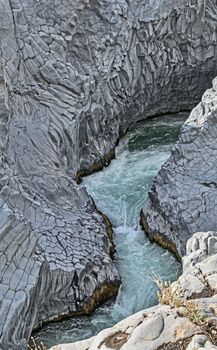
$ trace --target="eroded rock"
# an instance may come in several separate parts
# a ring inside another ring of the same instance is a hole
[[[217,90],[217,79],[213,79],[213,87],[206,91],[200,104],[194,108],[182,129],[179,139],[172,150],[171,156],[168,161],[164,164],[155,179],[151,190],[142,212],[142,220],[144,228],[150,238],[162,242],[166,242],[171,249],[175,248],[176,252],[182,257],[185,253],[187,240],[197,231],[215,231],[216,227],[216,214],[215,210],[216,206],[216,164],[217,148],[215,140],[217,132],[216,114]],[[208,234],[207,239],[209,242],[204,241],[200,242],[200,238],[191,242],[192,250],[200,244],[200,251],[198,257],[200,259],[207,254],[207,250],[215,249],[216,239]]]
[[[168,305],[158,305],[142,311],[123,320],[111,328],[104,330],[94,337],[83,341],[70,344],[65,344],[54,346],[49,350],[81,350],[85,349],[92,350],[103,350],[116,349],[108,340],[113,339],[119,334],[124,336],[125,341],[118,349],[125,350],[185,350],[217,349],[217,331],[216,327],[217,321],[217,293],[207,297],[202,294],[196,299],[189,300],[189,296],[195,295],[197,291],[198,285],[193,279],[190,283],[189,266],[185,266],[182,274],[177,281],[170,285],[171,294],[168,300]],[[203,271],[207,264],[207,259],[215,258],[217,255],[217,247],[212,249],[198,263],[198,255],[202,245],[207,245],[208,237],[217,237],[215,232],[199,232],[194,235],[188,243],[188,248],[189,254],[182,259],[186,262],[189,261],[194,268]],[[201,273],[204,289],[207,285],[206,276]],[[180,303],[172,303],[172,298],[179,298]],[[200,239],[200,245],[192,244],[198,239]],[[217,270],[217,263],[213,272],[215,274]],[[182,282],[188,279],[189,285]],[[194,247],[193,252],[189,247]]]
[[[102,1],[98,2],[71,0],[0,0],[0,115],[1,119],[0,144],[1,161],[0,198],[3,207],[8,209],[15,221],[9,230],[1,229],[8,244],[6,249],[4,239],[0,243],[1,256],[8,255],[1,268],[4,281],[9,281],[1,286],[14,313],[6,312],[0,320],[0,346],[4,349],[24,349],[32,329],[48,321],[82,312],[88,313],[101,301],[117,292],[120,278],[110,258],[111,244],[107,236],[105,220],[97,210],[90,196],[75,183],[81,175],[100,168],[114,156],[114,148],[120,136],[139,119],[165,112],[174,112],[192,108],[217,72],[216,57],[216,23],[217,7],[214,1],[180,1],[164,0],[151,3],[144,1]],[[21,241],[28,241],[28,249],[19,245],[20,257],[28,250],[27,260],[35,262],[39,270],[32,274],[30,266],[26,278],[22,277],[25,270],[21,257],[14,263],[15,253],[8,241],[15,228],[14,243],[21,234]],[[205,191],[216,191],[209,179],[203,179]],[[4,214],[5,228],[10,226],[10,216]],[[28,232],[22,228],[27,221]]]

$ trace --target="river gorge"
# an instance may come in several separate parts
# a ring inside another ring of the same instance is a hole
[[[157,303],[155,278],[159,277],[166,281],[175,281],[181,272],[181,266],[172,254],[156,245],[149,242],[139,224],[139,214],[156,175],[163,163],[168,159],[172,145],[177,140],[181,126],[188,115],[188,111],[179,114],[163,116],[144,122],[138,123],[121,141],[116,150],[116,156],[109,166],[101,171],[84,178],[81,185],[86,187],[89,193],[93,197],[98,208],[111,219],[114,230],[114,241],[116,249],[115,264],[120,273],[122,282],[116,302],[102,306],[91,316],[72,319],[48,325],[34,336],[39,344],[41,340],[48,347],[61,343],[67,343],[87,338],[96,334],[103,329],[113,325],[122,319],[130,315]]]
[[[0,350],[26,350],[33,330],[41,329],[41,336],[48,345],[55,342],[52,334],[57,333],[55,343],[80,339],[96,333],[92,338],[67,345],[67,350],[106,350],[110,348],[125,350],[153,350],[194,349],[193,342],[200,348],[209,349],[217,344],[215,337],[217,276],[217,221],[216,217],[217,197],[217,125],[216,121],[217,91],[217,3],[211,0],[0,0],[0,333]],[[173,252],[182,264],[182,274],[168,287],[162,286],[161,304],[130,314],[156,302],[154,287],[149,274],[161,274],[163,278],[176,279],[177,266],[181,273],[181,267],[171,254],[149,243],[146,236],[152,241]],[[189,111],[189,116],[178,134],[178,112]],[[149,119],[169,114],[174,115],[174,127],[168,119]],[[114,229],[115,256],[111,225],[110,218]],[[66,349],[66,345],[57,345],[56,349]],[[47,338],[42,333],[50,328]],[[88,320],[93,320],[94,325],[88,326]],[[77,332],[71,322],[77,322]],[[114,323],[113,327],[97,331]],[[140,231],[139,220],[145,232]],[[117,298],[113,304],[104,304]],[[111,316],[105,317],[106,309]],[[90,319],[79,318],[88,315]]]

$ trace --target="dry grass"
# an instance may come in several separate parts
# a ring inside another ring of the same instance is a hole
[[[158,293],[157,291],[158,300],[160,304],[168,305],[173,308],[178,308],[182,307],[183,311],[182,310],[182,315],[186,317],[193,323],[197,325],[202,326],[204,325],[206,321],[205,322],[206,317],[205,316],[202,312],[199,307],[194,301],[190,300],[185,300],[182,295],[172,291],[171,283],[170,282],[166,282],[159,279],[155,281],[159,289]]]
[[[155,281],[159,289],[157,292],[157,294],[158,300],[160,304],[168,305],[174,308],[183,306],[183,304],[184,300],[182,299],[180,295],[177,294],[172,292],[171,284],[170,282],[166,282],[159,279],[155,280]]]
[[[32,336],[31,338],[30,345],[28,345],[28,349],[31,350],[46,350],[46,348],[42,342],[38,345],[37,345],[35,340]]]
[[[200,309],[198,305],[195,302],[191,301],[185,301],[185,302],[183,306],[185,307],[184,317],[185,316],[193,323],[197,325],[202,326],[204,325],[206,321],[206,317]]]

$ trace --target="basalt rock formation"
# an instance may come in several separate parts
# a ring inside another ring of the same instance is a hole
[[[122,350],[194,350],[217,350],[217,331],[216,327],[217,321],[217,232],[197,232],[187,243],[187,251],[186,255],[183,259],[183,272],[179,279],[168,287],[165,290],[160,304],[151,308],[143,310],[121,321],[114,326],[102,331],[94,337],[79,342],[54,346],[49,350],[107,350],[111,349]]]
[[[197,103],[213,77],[217,75],[216,36],[217,5],[215,1],[185,0],[138,1],[38,0],[0,0],[0,115],[1,119],[0,138],[0,206],[0,251],[1,255],[0,274],[0,349],[25,349],[32,328],[50,320],[76,313],[89,312],[102,300],[116,293],[120,279],[110,257],[112,245],[108,238],[108,222],[97,210],[90,196],[76,182],[81,175],[98,169],[108,162],[114,154],[113,150],[119,137],[137,120],[166,112],[176,112],[191,108]]]
[[[200,104],[193,109],[189,117],[183,127],[178,141],[172,149],[171,157],[162,167],[159,173],[155,178],[154,183],[144,207],[141,215],[144,228],[150,238],[166,245],[180,255],[184,255],[187,239],[199,230],[215,230],[217,223],[216,213],[217,199],[217,146],[216,142],[217,132],[217,79],[213,80],[212,88],[207,90],[203,96]]]

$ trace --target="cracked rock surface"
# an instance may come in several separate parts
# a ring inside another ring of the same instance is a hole
[[[142,213],[142,221],[148,236],[152,239],[169,241],[171,245],[175,245],[177,251],[179,255],[184,255],[186,243],[194,232],[206,230],[215,230],[217,222],[216,215],[217,195],[217,147],[216,143],[217,129],[217,79],[213,79],[212,87],[205,92],[200,103],[193,109],[189,117],[182,128],[179,139],[173,148],[171,156],[167,162],[162,167],[155,179]],[[212,249],[212,238],[209,248]],[[198,239],[195,245],[200,244]]]
[[[217,75],[216,38],[216,25],[217,7],[215,1],[185,0],[137,1],[39,0],[0,0],[0,219],[0,278],[0,349],[25,349],[32,328],[50,320],[77,312],[87,312],[93,309],[100,301],[117,292],[120,278],[110,258],[111,244],[107,236],[105,220],[97,210],[90,196],[75,181],[81,175],[97,169],[109,161],[118,138],[131,125],[139,119],[165,112],[176,112],[193,107],[208,86],[212,78]],[[206,191],[215,191],[209,184],[213,179],[202,179],[208,186],[203,185]]]
[[[216,261],[217,257],[217,232],[198,232],[187,242],[187,254],[183,258],[183,272],[179,279],[170,286],[173,296],[187,300],[193,306],[191,315],[187,315],[184,307],[177,304],[177,308],[172,305],[158,305],[148,309],[139,312],[123,320],[111,328],[104,330],[94,337],[83,341],[70,344],[65,344],[54,346],[49,350],[107,350],[111,349],[132,350],[197,350],[207,349],[212,350],[217,349],[217,332],[216,328],[217,322],[217,264],[212,264],[211,269],[208,261]],[[192,277],[194,271],[200,271],[200,275],[196,277],[199,282],[195,281]],[[202,324],[197,323],[197,317],[201,314],[204,318]],[[191,316],[195,315],[196,322],[192,322]],[[198,290],[198,282],[203,286]],[[207,293],[209,287],[212,293]],[[212,278],[212,285],[208,280]],[[211,333],[206,333],[208,328]],[[212,248],[210,245],[212,240]]]

